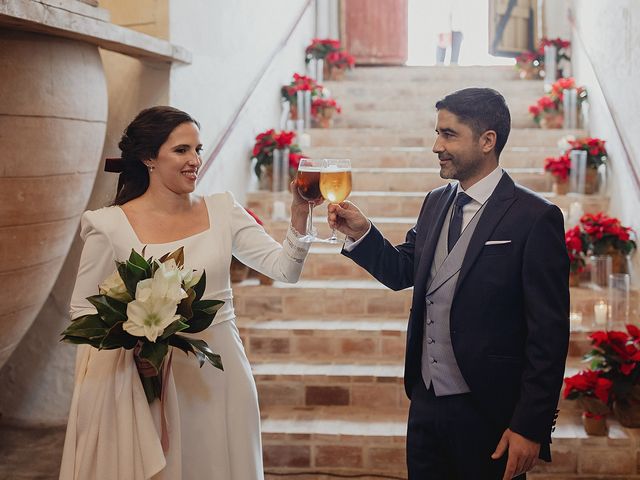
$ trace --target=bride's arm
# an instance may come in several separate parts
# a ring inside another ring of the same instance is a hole
[[[295,229],[290,225],[283,243],[279,244],[250,216],[242,206],[235,201],[232,195],[228,193],[231,211],[232,245],[232,253],[238,260],[252,268],[276,280],[289,283],[295,283],[299,279],[310,244],[299,241],[299,235],[296,230],[304,226],[304,218],[301,222],[294,214]],[[308,208],[304,203],[304,209]]]
[[[70,318],[74,319],[83,315],[96,313],[96,309],[85,298],[98,294],[98,285],[116,269],[112,245],[107,235],[99,227],[100,211],[87,211],[82,215],[80,236],[84,242],[75,284],[70,304]]]

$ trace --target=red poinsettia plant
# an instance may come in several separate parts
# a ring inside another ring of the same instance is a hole
[[[540,40],[537,52],[540,56],[544,59],[545,46],[556,46],[556,64],[559,64],[563,59],[569,61],[570,61],[570,58],[566,51],[570,47],[571,43],[570,41],[561,39],[562,38],[549,39],[544,37]]]
[[[618,218],[608,216],[602,212],[594,214],[587,213],[580,218],[580,226],[585,235],[584,238],[586,242],[588,251],[595,255],[600,255],[608,253],[612,250],[618,251],[626,255],[631,254],[636,248],[636,242],[631,238],[636,236],[635,232],[632,228],[624,226]]]
[[[290,84],[286,85],[281,88],[281,94],[283,98],[290,102],[291,106],[297,104],[297,91],[310,91],[312,99],[321,96],[323,92],[323,86],[315,81],[313,78],[295,73]]]
[[[548,172],[559,180],[562,181],[566,181],[568,180],[571,168],[571,161],[569,155],[566,153],[559,157],[549,157],[545,159],[544,170]]]
[[[322,39],[314,38],[309,46],[306,47],[305,54],[305,60],[307,64],[313,59],[325,59],[330,53],[338,52],[342,49],[340,41],[335,39]]]
[[[311,113],[314,118],[325,115],[325,110],[330,109],[334,111],[339,114],[341,113],[341,108],[334,98],[322,97],[324,98],[317,98],[313,100],[311,108]]]
[[[587,152],[587,168],[592,168],[596,169],[601,165],[605,163],[607,159],[607,152],[605,146],[605,141],[601,139],[592,137],[585,137],[572,140],[570,138],[568,141],[570,147],[565,154],[569,154],[571,150],[583,150]]]
[[[540,41],[536,50],[537,51],[525,51],[516,57],[516,69],[523,71],[528,71],[535,70],[536,75],[539,70],[544,69],[544,50],[545,46],[554,45],[556,48],[556,64],[559,65],[562,60],[571,61],[566,51],[570,46],[570,42],[560,38],[550,39],[543,37]]]
[[[546,95],[537,100],[536,104],[529,106],[529,112],[532,116],[536,124],[540,125],[543,118],[548,115],[556,114],[560,114],[561,112],[560,104],[548,96]]]
[[[564,379],[565,389],[564,387],[563,398],[571,400],[578,400],[587,417],[591,417],[600,418],[608,413],[613,383],[610,379],[604,377],[604,372],[593,370],[584,370],[574,375]]]
[[[611,381],[611,392],[610,401],[640,401],[640,366],[640,328],[630,324],[626,326],[627,331],[594,331],[590,336],[593,348],[584,358],[591,362],[590,368],[598,373],[603,378]]]
[[[355,64],[355,58],[344,50],[334,51],[326,55],[325,60],[326,64],[331,68],[348,69],[352,69]]]
[[[586,90],[584,86],[577,86],[574,78],[570,77],[568,78],[559,78],[556,82],[552,84],[551,89],[549,95],[553,100],[559,104],[561,104],[563,100],[563,95],[564,90],[571,90],[573,89],[577,91],[577,99],[579,104],[587,98],[587,94]]]
[[[570,272],[578,274],[583,272],[586,264],[585,259],[585,255],[587,251],[587,244],[585,240],[585,234],[581,229],[579,225],[577,225],[565,232],[565,241],[570,261]]]
[[[278,131],[271,129],[257,135],[251,158],[255,158],[256,162],[254,170],[259,179],[262,173],[262,166],[269,167],[273,165],[273,151],[277,149],[289,149],[289,167],[290,173],[297,171],[300,159],[304,157],[298,144],[294,143],[295,132],[291,131]]]
[[[544,63],[537,52],[526,51],[515,57],[516,63],[516,69],[524,69],[532,67],[539,67]]]

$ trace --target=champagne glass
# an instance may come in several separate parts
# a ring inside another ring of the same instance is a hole
[[[322,199],[322,195],[319,186],[322,164],[319,160],[315,160],[307,158],[301,158],[296,176],[295,185],[300,196],[308,202],[309,210],[305,235],[300,240],[306,243],[310,243],[316,240],[316,236],[313,227],[313,209],[315,202]]]
[[[352,187],[351,164],[350,159],[323,159],[320,177],[320,191],[325,199],[329,202],[335,204],[343,202],[351,192]],[[332,231],[332,235],[326,242],[334,244],[338,242],[335,227]]]

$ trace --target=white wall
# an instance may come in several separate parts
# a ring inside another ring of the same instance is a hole
[[[627,162],[632,162],[636,172],[640,174],[640,97],[638,90],[640,83],[640,4],[637,0],[574,0],[573,5],[577,35],[573,35],[573,69],[579,83],[587,86],[591,106],[590,117],[590,133],[607,141],[612,179],[609,190],[611,201],[610,213],[620,218],[622,222],[640,232],[640,192],[632,181],[632,172]],[[634,284],[640,284],[640,254],[636,253],[633,258],[634,268]],[[624,139],[630,158],[626,155],[621,138]],[[611,114],[617,119],[619,131],[615,127]],[[605,96],[608,100],[611,110],[607,107]]]
[[[271,54],[283,41],[305,4],[305,0],[236,0],[231,3],[226,0],[170,0],[170,41],[193,52],[193,63],[187,67],[175,66],[171,74],[170,97],[171,104],[192,114],[201,124],[206,158],[212,150],[256,77]],[[227,190],[232,191],[240,201],[244,200],[246,190],[253,180],[249,157],[256,135],[265,129],[277,127],[280,114],[280,87],[289,82],[294,72],[305,73],[304,49],[314,35],[315,25],[315,10],[312,2],[288,44],[279,52],[245,108],[232,134],[204,177],[199,181],[198,192],[205,193]]]

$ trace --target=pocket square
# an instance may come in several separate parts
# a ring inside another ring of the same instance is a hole
[[[485,245],[499,245],[511,243],[511,240],[493,240],[485,242]]]

